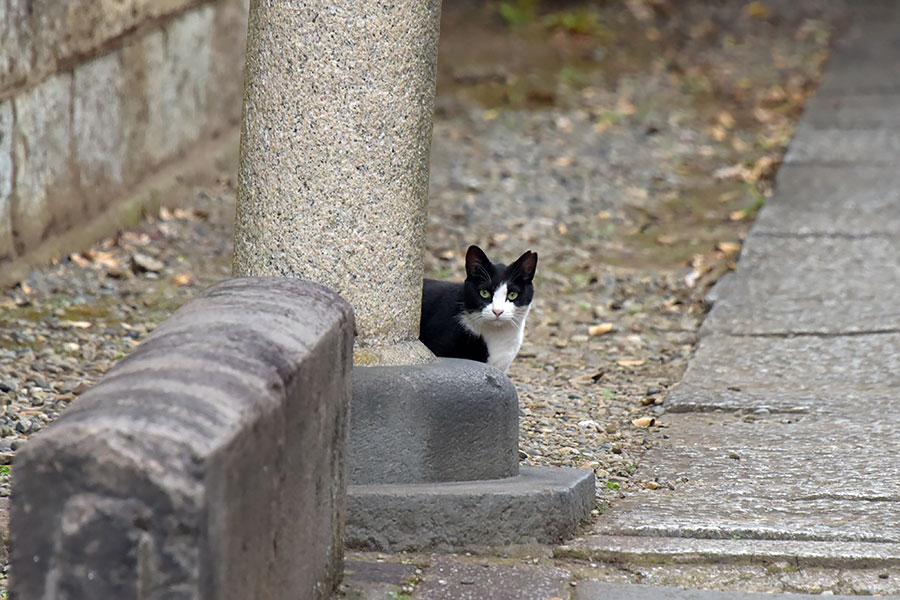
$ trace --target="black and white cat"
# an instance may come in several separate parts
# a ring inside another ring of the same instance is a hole
[[[469,359],[487,363],[506,372],[521,347],[525,323],[534,295],[533,279],[538,258],[535,252],[527,251],[509,266],[491,262],[481,249],[474,245],[469,247],[466,256],[466,281],[454,282],[424,279],[422,313],[420,324],[420,339],[436,356]]]

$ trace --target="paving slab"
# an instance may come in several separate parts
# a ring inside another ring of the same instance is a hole
[[[900,261],[892,259],[900,256],[900,237],[872,237],[854,238],[809,236],[801,238],[773,236],[751,235],[745,244],[735,275],[721,293],[717,294],[713,309],[702,326],[703,336],[712,332],[740,335],[805,334],[833,335],[891,331],[900,331]]]
[[[787,418],[776,415],[750,420],[735,414],[673,414],[666,417],[670,439],[644,459],[636,477],[661,482],[661,488],[631,493],[598,521],[594,530],[604,534],[690,538],[817,541],[826,544],[834,541],[894,544],[887,548],[896,555],[900,550],[900,465],[896,458],[899,449],[895,433],[900,424],[892,398],[882,398],[879,402],[859,405],[856,417],[851,406],[838,411]]]
[[[889,400],[900,395],[900,333],[845,336],[743,337],[723,335],[708,335],[703,337],[681,383],[670,392],[664,403],[669,412],[769,409],[773,411],[804,412],[821,409],[830,400],[851,406],[883,397]]]
[[[559,558],[572,557],[596,561],[619,560],[642,564],[653,563],[674,565],[689,564],[767,564],[784,561],[796,567],[806,568],[855,565],[859,568],[874,568],[900,565],[900,545],[888,543],[850,542],[830,542],[826,544],[816,541],[790,540],[724,539],[638,536],[598,534],[583,537],[557,549],[554,555]]]
[[[579,584],[573,600],[605,600],[609,599],[626,600],[771,600],[773,595],[765,593],[750,593],[685,589],[670,587],[662,587],[645,585],[621,584],[587,581]],[[792,594],[774,596],[788,600],[803,600],[822,599],[822,595]],[[858,596],[832,596],[828,598],[843,600],[858,599]]]
[[[784,159],[784,164],[807,163],[860,163],[869,164],[900,165],[900,129],[821,129],[807,126],[801,121],[796,130]],[[900,67],[895,76],[900,82]]]
[[[793,164],[784,166],[779,170],[775,185],[775,193],[760,212],[752,230],[753,236],[766,235],[797,237],[900,237],[900,170],[895,166]]]
[[[840,96],[815,94],[805,105],[803,117],[803,126],[818,129],[900,129],[900,86],[895,84],[890,93],[850,93]]]
[[[565,569],[541,565],[504,565],[491,562],[464,561],[444,556],[423,572],[413,598],[418,600],[516,600],[562,598],[569,598],[571,575]]]

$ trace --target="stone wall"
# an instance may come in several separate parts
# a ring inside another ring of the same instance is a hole
[[[192,147],[234,127],[240,119],[248,0],[0,0],[0,163],[0,285],[12,283],[9,265],[22,262],[49,240],[99,217],[146,177],[190,151]]]

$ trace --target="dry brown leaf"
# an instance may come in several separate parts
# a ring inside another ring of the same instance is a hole
[[[148,234],[141,232],[125,231],[120,236],[120,242],[130,244],[136,246],[146,246],[152,241]]]
[[[196,210],[192,209],[186,209],[176,208],[172,211],[175,218],[181,220],[197,221],[202,220],[205,216],[204,214]]]
[[[74,253],[69,256],[71,261],[82,268],[86,268],[90,266],[91,262],[80,254],[78,253]]]
[[[727,129],[730,129],[734,127],[736,123],[734,116],[730,112],[723,110],[718,113],[716,117],[716,121],[723,127]]]
[[[739,243],[731,242],[719,242],[716,246],[717,249],[723,252],[727,255],[732,255],[738,253],[742,247]]]
[[[617,99],[615,110],[622,115],[628,116],[633,115],[637,112],[637,108],[633,102],[628,98],[623,96]]]
[[[643,360],[632,360],[624,359],[622,360],[617,360],[616,363],[623,367],[633,367],[642,366],[647,361]]]
[[[599,336],[613,331],[614,327],[613,323],[606,322],[594,325],[588,327],[588,332],[589,336]]]
[[[647,489],[654,490],[661,488],[660,484],[655,481],[650,481],[646,483],[645,483],[644,487]]]
[[[768,18],[771,14],[771,11],[765,3],[758,1],[753,1],[746,5],[743,10],[744,14],[749,17],[763,20]]]
[[[728,134],[726,128],[719,126],[715,126],[710,129],[711,136],[718,142],[721,142],[725,140]]]
[[[653,417],[643,417],[632,420],[632,424],[637,427],[650,427],[656,424],[656,419]]]
[[[177,286],[185,286],[194,284],[197,280],[195,276],[191,274],[187,273],[179,273],[174,275],[172,279],[173,284]]]
[[[656,237],[656,242],[660,244],[660,245],[669,246],[674,244],[678,242],[678,237],[674,235],[667,235],[663,234]]]
[[[123,264],[124,260],[117,258],[113,252],[101,251],[93,251],[89,253],[95,265],[100,265],[112,269],[120,268]]]

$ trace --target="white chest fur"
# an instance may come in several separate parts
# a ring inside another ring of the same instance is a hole
[[[492,321],[476,316],[468,314],[461,314],[460,320],[464,327],[484,340],[488,353],[487,363],[506,373],[519,350],[523,341],[525,321],[530,307],[518,307],[518,312],[513,319],[501,321]]]

